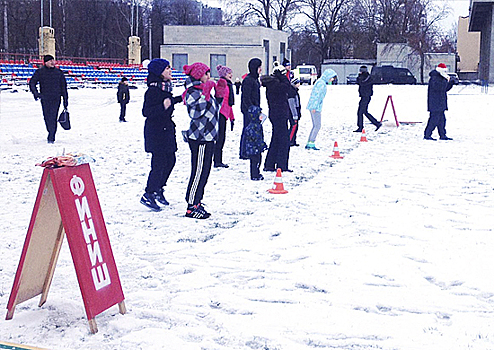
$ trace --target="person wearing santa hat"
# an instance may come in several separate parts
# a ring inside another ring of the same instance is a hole
[[[447,99],[447,92],[453,87],[453,81],[448,74],[448,68],[444,63],[440,63],[436,68],[429,73],[428,94],[427,100],[428,110],[431,113],[424,133],[424,139],[436,141],[432,136],[433,131],[437,128],[440,140],[453,140],[447,136],[445,127],[446,121],[444,110],[448,110]]]

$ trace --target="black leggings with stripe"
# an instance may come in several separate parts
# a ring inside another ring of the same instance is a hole
[[[186,200],[189,205],[196,205],[201,202],[204,194],[204,190],[210,173],[212,162],[212,158],[214,151],[214,142],[209,142],[190,140],[189,138],[189,147],[191,151],[191,175],[190,177],[186,195]]]

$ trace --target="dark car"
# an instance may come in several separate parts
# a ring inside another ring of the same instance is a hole
[[[374,66],[371,72],[371,75],[373,79],[374,84],[416,84],[417,80],[413,75],[408,68],[401,68],[390,66]]]
[[[357,80],[358,74],[356,73],[352,74],[349,74],[347,77],[347,84],[356,84],[357,82]]]

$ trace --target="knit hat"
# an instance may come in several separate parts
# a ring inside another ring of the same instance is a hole
[[[226,66],[219,65],[218,64],[216,68],[217,70],[220,78],[221,77],[226,77],[227,74],[232,73],[232,69]]]
[[[51,55],[45,55],[43,59],[44,63],[45,63],[51,60],[54,60],[54,57]]]
[[[121,78],[121,82],[128,81],[128,80],[125,76]]]
[[[153,59],[148,65],[148,73],[151,74],[155,75],[159,77],[167,67],[171,66],[170,65],[169,61],[159,58],[161,59]]]
[[[280,65],[281,64],[277,61],[274,61],[273,64],[273,72],[279,71],[283,74],[287,73],[286,72],[286,70],[284,66]]]
[[[359,72],[362,73],[368,72],[368,70],[367,66],[364,65],[359,68]]]
[[[440,74],[442,76],[447,79],[449,79],[448,73],[448,69],[446,65],[447,64],[441,63],[436,67],[436,72],[437,70]]]
[[[285,58],[284,59],[282,63],[284,67],[291,66],[291,64],[289,60]]]
[[[183,66],[183,70],[186,75],[188,75],[197,80],[200,80],[201,77],[209,71],[210,71],[210,68],[205,64],[200,62],[196,62],[191,65],[185,65]]]

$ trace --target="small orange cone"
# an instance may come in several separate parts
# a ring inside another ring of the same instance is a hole
[[[361,137],[360,142],[368,142],[367,138],[366,137],[365,129],[362,129]]]
[[[333,155],[329,157],[336,159],[343,159],[344,157],[340,155],[340,153],[338,148],[338,144],[335,140],[334,146]]]
[[[289,192],[286,190],[284,190],[282,179],[282,172],[280,168],[278,168],[277,171],[273,186],[273,188],[268,190],[269,193],[276,194],[285,194]]]

